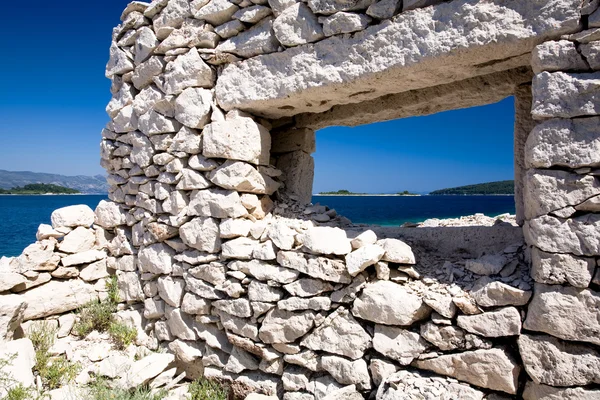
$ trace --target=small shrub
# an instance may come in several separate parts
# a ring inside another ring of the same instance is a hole
[[[108,332],[117,348],[121,349],[125,348],[134,342],[137,337],[137,330],[123,323],[117,322],[112,322],[109,327]]]
[[[161,400],[167,395],[166,391],[162,390],[152,393],[148,387],[140,387],[128,391],[120,388],[111,388],[106,380],[97,380],[90,385],[91,393],[91,400]]]
[[[56,330],[46,323],[37,326],[29,332],[28,336],[34,346],[36,359],[35,369],[39,375],[45,388],[51,389],[55,389],[73,380],[79,371],[79,365],[68,362],[64,356],[51,356],[49,351],[55,340]]]
[[[79,319],[74,328],[74,332],[79,336],[85,336],[94,330],[105,331],[109,328],[113,318],[113,314],[116,310],[116,305],[111,302],[100,302],[95,300],[95,301],[90,302],[84,306],[79,310]]]
[[[194,381],[190,384],[189,391],[191,395],[191,400],[226,400],[228,396],[227,390],[219,383],[215,381],[204,379],[199,379]]]
[[[118,283],[117,277],[114,274],[106,283],[107,292],[108,294],[107,301],[116,305],[120,302]]]
[[[20,384],[8,390],[6,395],[1,400],[29,400],[37,398],[37,397],[33,389],[24,387],[22,384]]]

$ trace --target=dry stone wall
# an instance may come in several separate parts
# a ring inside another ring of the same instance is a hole
[[[102,133],[101,162],[109,174],[111,202],[102,202],[94,212],[83,207],[56,211],[52,227],[41,226],[37,241],[19,257],[2,266],[2,336],[9,341],[21,321],[60,316],[105,293],[104,279],[116,274],[124,316],[138,330],[137,345],[172,355],[160,362],[192,378],[202,376],[232,383],[236,397],[255,391],[289,400],[352,399],[598,399],[600,272],[598,154],[599,120],[597,95],[600,13],[595,0],[453,0],[307,1],[161,0],[129,3],[114,34],[106,74],[111,80],[113,97],[106,109],[111,119]],[[490,102],[511,94],[518,96],[515,129],[518,221],[478,217],[451,222],[432,222],[417,228],[386,229],[357,226],[327,207],[310,204],[316,143],[314,129],[331,124],[351,124]]]

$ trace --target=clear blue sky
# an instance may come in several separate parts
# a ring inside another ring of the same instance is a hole
[[[4,56],[0,68],[0,82],[2,93],[0,100],[0,169],[56,173],[68,175],[92,175],[105,173],[99,165],[99,149],[100,133],[108,119],[104,109],[110,98],[110,82],[104,78],[112,27],[119,23],[119,17],[128,0],[112,0],[93,3],[70,0],[55,2],[32,0],[3,3],[3,20],[0,26],[0,47]],[[513,178],[512,149],[513,107],[512,98],[491,106],[449,112],[427,117],[413,118],[353,128],[328,128],[317,133],[315,191],[346,189],[361,192],[425,191],[452,186]]]

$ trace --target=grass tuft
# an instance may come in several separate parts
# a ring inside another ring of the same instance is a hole
[[[228,392],[221,384],[217,382],[212,380],[203,379],[199,379],[192,382],[189,387],[189,392],[191,395],[191,400],[227,400],[228,396]]]
[[[134,342],[137,337],[137,330],[123,323],[119,322],[113,321],[108,328],[108,332],[112,339],[115,345],[119,349],[124,349]]]
[[[90,384],[90,389],[92,397],[91,400],[162,400],[167,394],[165,390],[160,390],[153,392],[147,387],[139,387],[131,390],[127,390],[119,388],[112,388],[106,380],[99,379]]]

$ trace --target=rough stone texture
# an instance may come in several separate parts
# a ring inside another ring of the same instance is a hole
[[[582,388],[558,388],[550,386],[536,384],[532,382],[528,382],[525,388],[523,395],[524,400],[596,400],[600,395],[600,391],[596,390],[590,390]]]
[[[355,301],[351,312],[356,316],[360,318],[382,324],[406,326],[429,316],[431,310],[422,300],[418,295],[409,292],[401,286],[389,281],[379,281],[367,284],[362,293]]]
[[[532,67],[535,74],[539,73],[543,71],[553,72],[558,71],[570,71],[577,70],[586,71],[588,67],[584,60],[577,50],[574,42],[564,40],[552,41],[546,42],[537,46],[532,53]]]
[[[286,47],[291,47],[320,40],[324,37],[323,33],[323,29],[317,20],[317,18],[306,4],[302,3],[297,3],[287,8],[273,21],[273,29],[278,41]]]
[[[348,385],[355,384],[358,389],[370,389],[371,385],[367,364],[362,358],[354,361],[350,361],[342,357],[328,355],[322,357],[322,368],[333,376],[339,383]]]
[[[592,280],[596,264],[595,260],[591,258],[578,257],[567,254],[553,254],[544,252],[534,247],[531,252],[531,276],[537,282],[552,285],[559,285],[567,283],[572,286],[583,288],[587,288]]]
[[[268,312],[263,322],[259,332],[259,336],[262,341],[266,343],[289,343],[294,341],[308,332],[314,325],[315,314],[309,311],[297,313],[275,309]]]
[[[490,311],[476,315],[462,315],[458,316],[457,321],[458,326],[469,332],[486,337],[498,337],[519,335],[521,330],[521,317],[519,311],[513,307],[507,307],[498,310]]]
[[[600,73],[577,73],[555,72],[553,73],[543,72],[536,75],[533,82],[533,94],[534,98],[532,114],[535,119],[552,118],[568,118],[599,115],[600,109],[598,97],[600,85]]]
[[[285,154],[278,158],[276,165],[278,169],[282,171],[285,176],[285,193],[291,197],[296,199],[303,204],[309,204],[312,198],[312,193],[314,173],[314,161],[313,157],[303,151],[295,151]]]
[[[568,219],[564,219],[547,216],[542,216],[526,222],[524,226],[524,233],[528,244],[535,246],[544,251],[552,253],[569,253],[580,256],[592,256],[600,253],[600,216],[595,214],[588,214]]]
[[[55,210],[51,216],[52,228],[66,227],[89,227],[94,223],[95,215],[93,210],[89,206],[83,205],[76,205],[74,206],[70,206]]]
[[[590,342],[596,345],[600,344],[600,293],[587,289],[580,289],[571,287],[555,286],[550,286],[542,284],[535,284],[534,295],[529,307],[526,320],[523,325],[525,329],[533,331],[544,332],[556,337],[567,340]]]
[[[342,12],[338,12],[329,17],[321,19],[323,26],[323,32],[325,36],[331,36],[346,33],[350,33],[363,30],[367,27],[370,21],[370,17],[363,15],[354,13]]]
[[[532,101],[533,103],[531,84],[524,84],[517,87],[514,94],[515,100],[515,117],[514,140],[515,197],[516,217],[517,222],[521,227],[525,220],[525,202],[523,193],[526,170],[529,165],[530,156],[527,152],[526,148],[530,134],[536,125],[531,115]]]
[[[16,329],[20,327],[21,322],[23,321],[25,309],[26,309],[28,305],[22,297],[17,295],[2,295],[0,298],[0,343],[3,342],[12,340]]]
[[[454,380],[447,380],[434,376],[430,377],[413,371],[402,370],[389,376],[378,388],[376,400],[410,400],[427,396],[432,399],[440,399],[482,400],[484,397],[484,393],[475,389],[468,385],[459,383]],[[485,397],[490,400],[504,399],[504,396],[495,397],[495,393]]]
[[[518,340],[519,349],[526,371],[536,384],[544,384],[554,386],[582,386],[600,382],[600,354],[596,351],[585,346],[561,342],[557,339],[549,336],[541,336],[521,335]]]
[[[70,280],[65,282],[55,281],[51,281],[43,285],[32,289],[20,295],[21,297],[28,305],[24,312],[24,320],[36,319],[63,313],[74,310],[84,305],[89,302],[98,298],[97,293],[93,286],[85,283],[79,280]]]
[[[444,355],[431,359],[414,361],[414,365],[419,368],[430,370],[439,374],[450,376],[462,381],[481,387],[504,392],[511,394],[516,394],[518,383],[518,377],[520,372],[520,368],[513,359],[509,357],[505,351],[497,349],[470,351],[456,354]]]
[[[526,163],[529,168],[547,168],[555,166],[569,167],[574,169],[583,167],[600,165],[600,134],[597,127],[600,122],[600,118],[596,117],[568,119],[554,119],[542,122],[533,129],[526,145]]]
[[[310,229],[298,237],[298,241],[304,245],[309,251],[315,254],[334,255],[345,255],[351,252],[352,248],[345,231],[339,228],[327,227],[315,227]]]
[[[373,346],[376,351],[389,358],[396,361],[401,365],[408,365],[428,348],[428,344],[418,333],[412,332],[402,328],[384,326],[382,325],[375,325],[375,331],[373,341]]]
[[[495,281],[487,277],[483,277],[476,281],[471,291],[471,295],[476,301],[479,306],[488,307],[512,305],[521,306],[526,305],[531,297],[532,292],[522,290],[503,283],[498,281]]]
[[[498,64],[487,69],[475,66],[491,59],[503,60],[530,52],[534,46],[548,36],[576,31],[579,21],[578,11],[579,1],[571,0],[556,1],[538,0],[534,2],[516,3],[499,0],[483,3],[472,0],[459,0],[401,14],[391,22],[373,26],[351,38],[329,38],[309,47],[292,48],[280,53],[266,55],[226,67],[217,84],[217,99],[220,105],[227,110],[239,108],[259,114],[278,117],[307,112],[325,111],[334,104],[356,103],[390,94],[442,84],[504,69]],[[485,13],[485,30],[473,29],[466,31],[459,28],[465,20],[479,21]],[[359,55],[369,53],[373,48],[378,48],[378,62],[375,66]],[[293,58],[302,58],[302,63],[284,73]],[[412,76],[410,80],[397,81],[400,76]],[[414,46],[403,47],[409,37]],[[412,27],[427,28],[427,33]]]
[[[235,54],[242,57],[254,57],[261,54],[270,53],[277,51],[280,45],[273,31],[273,21],[272,17],[267,17],[248,30],[242,32],[236,36],[226,40],[218,45],[216,50]]]

